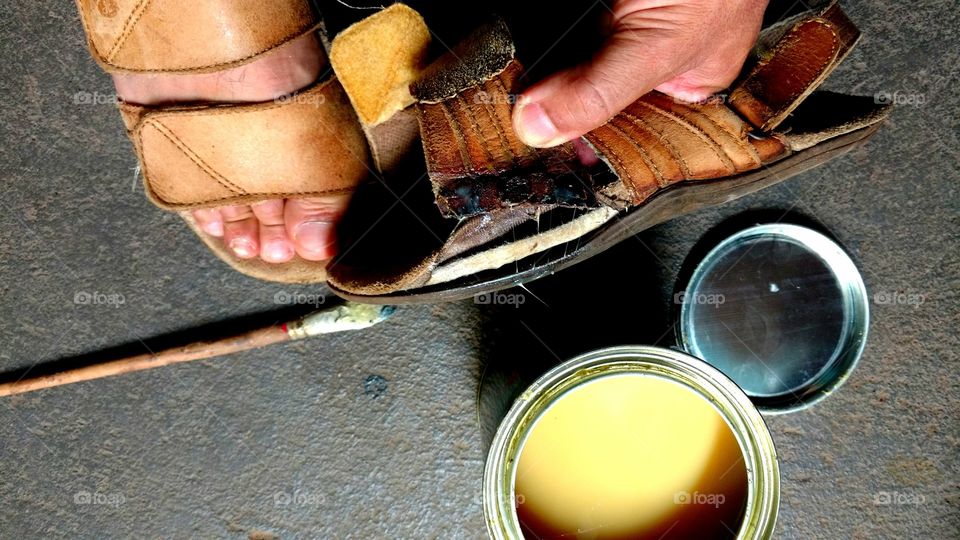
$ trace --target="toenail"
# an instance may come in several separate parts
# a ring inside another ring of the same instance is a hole
[[[244,258],[248,258],[256,255],[255,246],[251,241],[241,238],[232,239],[229,244],[230,249],[238,256]]]
[[[285,261],[292,257],[293,253],[293,250],[289,243],[284,241],[268,242],[262,250],[262,256],[269,261]]]
[[[213,221],[207,223],[204,228],[205,232],[212,236],[218,237],[223,236],[224,231],[223,227],[223,223],[220,221]]]
[[[294,234],[294,238],[302,248],[308,251],[316,253],[321,253],[330,248],[334,242],[334,224],[330,222],[316,221],[310,221],[299,224],[295,227]]]

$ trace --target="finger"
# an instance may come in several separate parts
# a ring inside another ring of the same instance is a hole
[[[223,226],[223,219],[218,209],[198,209],[192,211],[192,216],[202,230],[211,236],[218,237],[222,237],[224,233]]]
[[[264,201],[251,205],[251,209],[259,224],[260,258],[267,262],[274,263],[286,262],[292,259],[295,253],[293,243],[288,239],[284,221],[284,199],[273,199]]]
[[[335,255],[336,251],[335,227],[349,200],[349,195],[338,195],[319,198],[292,199],[287,201],[285,209],[285,219],[288,237],[292,239],[297,253],[302,258],[313,261],[321,261],[329,259]]]
[[[538,147],[550,147],[572,140],[602,125],[631,103],[683,69],[686,59],[676,53],[662,54],[663,38],[655,35],[648,36],[641,30],[625,30],[612,36],[601,51],[588,63],[554,74],[524,92],[513,112],[513,123],[519,137],[528,145]]]
[[[258,222],[249,206],[230,206],[221,208],[221,214],[224,220],[224,234],[223,239],[226,246],[237,256],[244,259],[255,257],[259,254],[258,229]]]

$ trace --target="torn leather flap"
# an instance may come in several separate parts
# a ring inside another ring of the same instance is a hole
[[[448,217],[465,217],[523,205],[533,208],[542,205],[583,208],[598,207],[595,181],[590,171],[580,163],[573,145],[569,143],[551,149],[539,149],[527,146],[520,141],[512,126],[511,113],[521,86],[522,66],[514,57],[513,42],[504,22],[499,19],[480,28],[454,49],[429,66],[411,89],[415,99],[428,170],[440,211]]]
[[[420,14],[406,5],[397,3],[360,20],[337,34],[330,47],[330,62],[361,122],[375,167],[383,176],[397,174],[406,154],[421,151],[419,141],[419,124],[412,106],[415,101],[410,92],[410,86],[426,66],[431,40],[430,31]]]
[[[361,122],[367,127],[373,127],[390,119],[393,115],[414,103],[409,88],[425,66],[431,38],[429,30],[420,14],[406,5],[398,3],[361,20],[341,32],[334,38],[330,50],[330,62],[352,103]]]

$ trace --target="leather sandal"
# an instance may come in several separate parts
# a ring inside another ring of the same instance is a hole
[[[341,252],[331,263],[329,285],[341,296],[368,303],[406,303],[456,300],[528,282],[586,259],[655,224],[701,208],[721,204],[779,182],[851,150],[877,130],[890,109],[871,98],[815,90],[852,49],[860,33],[835,2],[819,12],[801,14],[763,30],[752,58],[728,93],[702,103],[683,103],[654,90],[583,138],[602,160],[590,169],[580,164],[573,143],[541,150],[522,145],[511,127],[511,111],[523,71],[506,25],[497,19],[418,73],[410,89],[419,123],[425,162],[410,157],[406,172],[389,176],[388,181],[360,187],[344,219],[340,240]],[[417,173],[418,167],[426,169],[430,183]]]
[[[187,210],[263,201],[348,193],[375,174],[379,164],[390,165],[382,145],[368,144],[367,134],[414,100],[398,91],[387,97],[358,95],[360,120],[338,77],[331,76],[295,93],[269,102],[248,104],[206,104],[146,107],[120,102],[119,110],[139,160],[148,198],[160,208],[178,212],[214,253],[243,274],[271,281],[294,283],[323,282],[326,278],[325,264],[297,258],[281,265],[237,257],[218,240],[202,233]],[[165,2],[76,0],[91,53],[102,69],[112,73],[206,73],[243,65],[306,34],[322,30],[322,21],[310,0],[282,0],[275,2],[216,0],[197,2],[170,0]],[[405,70],[388,70],[382,55],[374,69],[365,73],[373,86],[408,89],[413,74],[420,73],[429,33],[419,15],[403,6],[383,12],[373,21],[381,35],[398,41],[392,49],[394,66],[406,64]],[[415,116],[400,125],[417,132]],[[415,141],[406,128],[389,132]],[[403,142],[393,141],[391,148],[406,152]],[[379,99],[380,110],[371,112],[370,101]],[[380,151],[371,158],[371,147]]]

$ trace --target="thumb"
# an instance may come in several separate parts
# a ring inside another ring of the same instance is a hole
[[[656,45],[643,36],[615,34],[590,62],[555,74],[529,88],[519,98],[513,112],[513,125],[520,139],[528,145],[536,147],[551,147],[574,139],[602,125],[637,99],[674,75],[675,66],[671,65],[669,54],[661,54]]]

